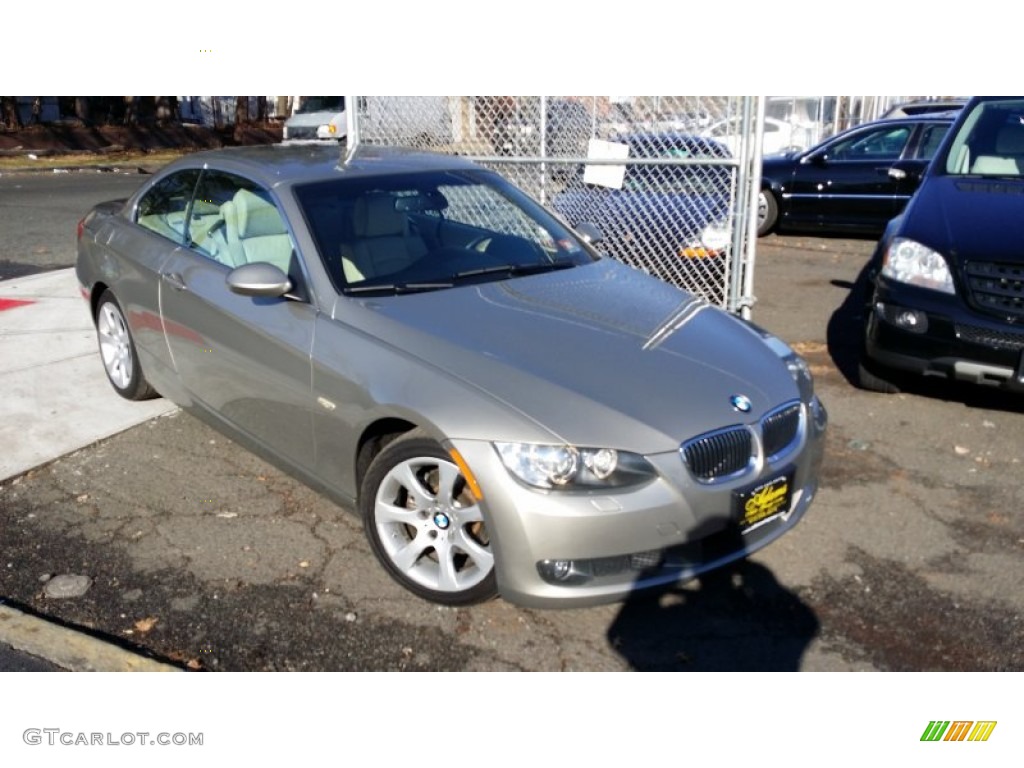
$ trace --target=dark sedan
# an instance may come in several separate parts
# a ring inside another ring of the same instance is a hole
[[[614,139],[629,146],[628,162],[619,184],[589,183],[586,173],[553,199],[551,206],[575,226],[585,222],[596,225],[603,237],[599,247],[610,255],[633,266],[647,268],[653,265],[658,273],[669,280],[683,279],[687,285],[710,286],[720,285],[724,261],[720,258],[730,241],[732,167],[707,161],[726,160],[730,157],[729,149],[712,139],[678,133],[636,133]],[[717,302],[721,296],[707,295]]]
[[[774,230],[878,236],[889,220],[900,213],[919,184],[925,170],[957,114],[948,112],[906,118],[881,120],[847,130],[805,151],[765,157],[762,166],[762,190],[759,202],[758,235],[764,235]]]

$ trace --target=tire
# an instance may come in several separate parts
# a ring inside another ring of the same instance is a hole
[[[901,392],[895,373],[884,372],[877,365],[862,357],[858,364],[858,386],[863,389],[884,394],[897,394]]]
[[[156,397],[158,393],[149,385],[142,371],[134,341],[122,311],[112,292],[107,290],[102,293],[97,307],[95,321],[101,359],[108,379],[117,393],[128,400],[138,401]]]
[[[393,440],[373,459],[363,479],[358,503],[367,537],[375,555],[392,578],[409,591],[426,600],[450,606],[467,605],[486,601],[497,595],[494,559],[480,504],[474,499],[460,470],[438,443],[417,430]]]
[[[773,193],[767,190],[762,190],[758,198],[758,224],[757,235],[760,237],[767,235],[774,227],[777,221],[778,215],[778,203]]]

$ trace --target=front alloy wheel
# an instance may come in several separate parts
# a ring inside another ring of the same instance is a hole
[[[762,190],[759,194],[757,208],[757,221],[758,225],[757,234],[759,238],[769,233],[775,225],[778,215],[778,203],[773,193],[767,190]]]
[[[459,469],[436,441],[415,431],[388,444],[372,462],[363,480],[359,503],[368,539],[375,554],[392,577],[406,589],[427,600],[448,605],[466,605],[490,599],[497,594],[493,555],[480,504],[473,496]]]

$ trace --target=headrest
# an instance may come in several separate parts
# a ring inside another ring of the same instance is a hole
[[[357,237],[371,237],[394,236],[404,234],[405,222],[405,216],[396,210],[394,197],[386,193],[370,193],[357,199],[354,209],[354,230]]]
[[[995,147],[995,152],[999,154],[1006,154],[1011,155],[1020,154],[1024,154],[1024,125],[1018,124],[1005,125],[1000,129],[997,135]]]
[[[240,189],[233,198],[237,217],[237,229],[240,238],[247,238],[271,235],[285,234],[287,230],[281,217],[276,208],[270,203],[248,190]]]

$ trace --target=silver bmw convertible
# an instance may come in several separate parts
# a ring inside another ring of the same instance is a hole
[[[336,148],[271,146],[193,154],[156,173],[128,200],[99,204],[79,224],[77,276],[97,326],[101,362],[114,389],[129,400],[163,395],[361,515],[371,548],[391,577],[421,598],[455,606],[496,597],[531,606],[572,606],[620,600],[636,591],[676,584],[753,552],[792,528],[803,517],[816,491],[827,419],[804,361],[777,337],[597,251],[597,229],[581,225],[584,237],[501,177],[458,157],[369,148],[342,162]]]

